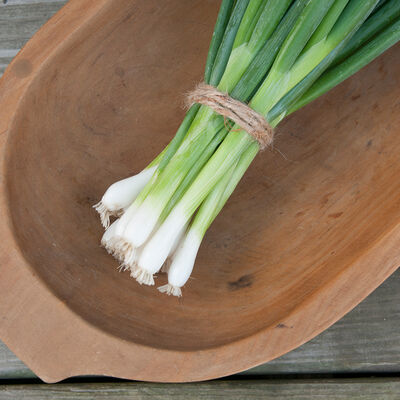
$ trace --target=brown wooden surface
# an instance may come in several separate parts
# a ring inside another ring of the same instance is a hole
[[[1,11],[1,10],[0,9],[0,11]]]
[[[327,330],[315,338],[289,353],[275,360],[242,373],[244,375],[257,375],[261,378],[268,375],[291,374],[313,374],[392,373],[400,373],[400,271],[397,271],[363,302],[347,315]],[[22,363],[4,344],[0,343],[0,379],[31,378],[35,376],[31,370]]]

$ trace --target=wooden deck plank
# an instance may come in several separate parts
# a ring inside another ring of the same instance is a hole
[[[61,6],[66,3],[66,0],[0,0],[0,77],[8,64],[19,50],[33,35],[54,13],[58,11]],[[3,56],[6,49],[12,52],[13,56]]]
[[[12,379],[16,379],[35,378],[36,376],[33,372],[8,349],[6,345],[0,342],[0,380]]]
[[[228,398],[232,400],[251,399],[277,400],[281,399],[302,400],[322,399],[339,400],[374,400],[378,399],[393,400],[398,400],[400,391],[400,379],[386,379],[320,380],[279,380],[275,381],[263,380],[239,381],[232,382],[228,381],[218,381],[193,384],[177,384],[113,383],[71,384],[45,385],[8,385],[0,386],[0,399],[19,399],[40,400],[56,398],[60,400],[93,399],[121,400],[126,399],[144,400],[169,399],[179,400],[192,399],[224,399]]]

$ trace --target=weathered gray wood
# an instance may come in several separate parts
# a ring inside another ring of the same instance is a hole
[[[34,378],[35,374],[27,367],[0,341],[0,379],[11,379]]]
[[[324,373],[373,372],[400,372],[400,270],[396,274],[351,313],[318,337],[294,351],[274,361],[246,372],[246,374]],[[4,0],[0,0],[0,75],[7,65],[31,36],[64,4],[67,0],[8,0],[4,5]],[[5,345],[0,343],[0,378],[25,378],[34,377],[33,373],[8,350]]]
[[[172,399],[176,400],[197,399],[229,399],[233,400],[246,399],[262,399],[266,400],[273,399],[310,400],[315,399],[346,400],[350,399],[355,400],[398,400],[400,392],[400,379],[360,379],[356,380],[286,380],[270,381],[266,380],[238,381],[233,382],[225,381],[218,381],[195,384],[172,384],[168,385],[145,383],[111,383],[40,385],[10,385],[0,386],[0,399],[21,400],[25,399],[34,400],[55,399],[62,400],[85,399],[98,399],[117,400],[130,399],[141,400]]]
[[[2,0],[3,4],[6,5],[10,6],[13,5],[32,5],[37,4],[56,3],[63,3],[63,4],[68,0]]]
[[[66,0],[0,0],[0,75],[2,74],[9,63],[19,50],[33,35],[62,5],[66,3]]]

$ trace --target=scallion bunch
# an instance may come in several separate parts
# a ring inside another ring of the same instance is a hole
[[[265,117],[271,127],[275,127],[288,115],[312,101],[362,68],[400,39],[400,0],[223,0],[217,20],[206,63],[204,81],[246,104]],[[175,136],[166,148],[139,174],[115,183],[108,188],[101,201],[95,206],[106,229],[101,242],[107,251],[119,260],[121,269],[126,270],[141,284],[154,285],[154,275],[162,269],[168,272],[168,284],[158,288],[162,292],[181,297],[181,289],[190,277],[201,242],[208,228],[223,207],[260,148],[259,143],[239,126],[225,119],[206,106],[194,105],[188,111]],[[118,218],[110,225],[110,216]]]

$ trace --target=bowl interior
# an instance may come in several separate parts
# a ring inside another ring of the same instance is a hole
[[[42,68],[22,101],[11,130],[7,149],[6,170],[9,207],[16,238],[31,267],[59,298],[87,321],[118,337],[157,348],[184,350],[205,349],[229,343],[274,325],[311,296],[324,294],[322,288],[385,234],[399,220],[400,122],[399,102],[400,54],[397,46],[353,78],[282,124],[273,150],[260,154],[207,234],[200,251],[193,276],[185,288],[183,299],[166,297],[152,287],[139,286],[127,273],[117,273],[117,264],[99,245],[102,232],[97,215],[91,207],[111,183],[139,171],[156,156],[170,140],[183,117],[183,94],[200,81],[218,5],[214,0],[171,0],[163,2],[143,0],[122,3],[101,13],[62,46]],[[156,285],[165,284],[165,276],[159,275]]]

